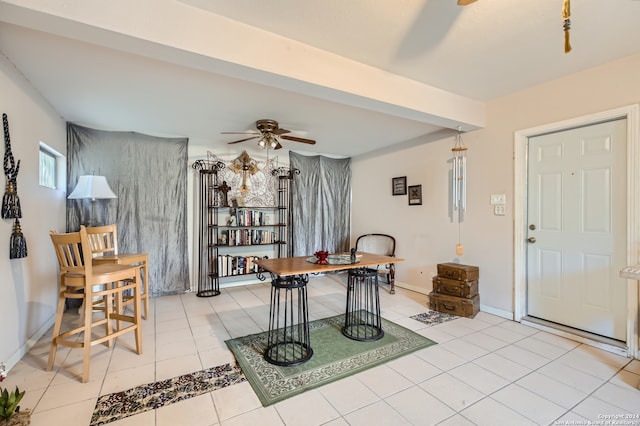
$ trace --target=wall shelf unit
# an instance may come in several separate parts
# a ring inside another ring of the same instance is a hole
[[[226,163],[220,160],[197,160],[192,167],[199,173],[198,186],[199,201],[198,252],[197,297],[212,297],[220,294],[220,280],[232,277],[254,276],[261,280],[265,279],[263,271],[253,262],[259,258],[292,256],[291,195],[294,174],[300,174],[297,169],[279,168],[271,170],[272,177],[277,180],[276,193],[273,198],[277,204],[273,206],[233,206],[223,205],[227,200],[227,195],[221,193],[221,175]]]

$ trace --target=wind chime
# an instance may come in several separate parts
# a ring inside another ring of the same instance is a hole
[[[453,148],[451,149],[453,153],[452,164],[452,215],[457,216],[458,226],[458,243],[456,246],[456,254],[460,256],[464,254],[464,248],[461,242],[461,223],[463,219],[466,208],[466,182],[467,178],[466,167],[466,153],[467,149],[462,140],[462,136],[461,127],[459,127],[458,132],[455,138],[455,143]]]
[[[19,258],[27,257],[27,246],[18,218],[22,217],[20,202],[17,192],[17,177],[20,166],[20,160],[16,162],[13,156],[11,149],[8,120],[6,113],[3,113],[3,121],[5,148],[3,167],[7,182],[6,189],[2,201],[1,215],[3,219],[14,219],[14,223],[12,233],[10,239],[10,259]]]
[[[570,42],[570,35],[569,33],[571,24],[570,19],[570,0],[564,0],[562,10],[563,25],[564,35],[564,52],[569,53],[572,49]]]
[[[570,42],[570,35],[569,33],[571,25],[570,18],[570,0],[563,0],[562,14],[564,35],[564,52],[569,53],[572,49]],[[458,0],[457,3],[460,6],[466,6],[470,4],[475,2],[477,0]]]

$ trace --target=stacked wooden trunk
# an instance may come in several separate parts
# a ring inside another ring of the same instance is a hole
[[[429,295],[430,305],[430,309],[437,311],[465,317],[474,317],[479,311],[479,297],[478,290],[479,268],[476,266],[465,265],[454,263],[443,263],[437,265],[437,269],[438,275],[433,278],[433,290]]]

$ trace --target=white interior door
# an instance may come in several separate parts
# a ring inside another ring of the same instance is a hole
[[[528,315],[622,341],[626,341],[626,286],[622,285],[617,275],[626,262],[626,119],[611,121],[529,138],[528,150],[527,201],[527,309]]]

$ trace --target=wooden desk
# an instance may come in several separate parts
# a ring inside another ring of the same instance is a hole
[[[254,262],[267,271],[275,275],[282,276],[302,275],[306,274],[330,272],[335,271],[359,268],[402,262],[405,259],[362,252],[356,252],[359,257],[359,262],[352,264],[336,264],[320,265],[306,261],[311,256],[303,256],[287,258],[259,259]]]

